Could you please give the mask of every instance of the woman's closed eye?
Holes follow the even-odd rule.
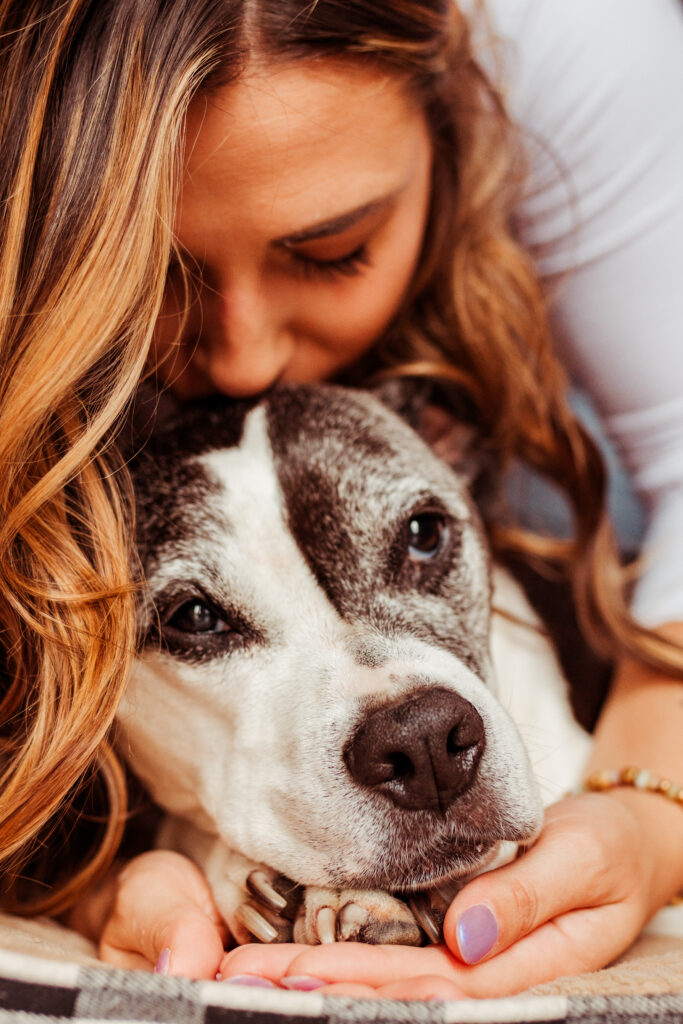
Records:
[[[364,271],[372,266],[371,250],[375,248],[379,237],[392,212],[394,200],[383,202],[378,210],[365,214],[356,222],[320,236],[284,238],[275,243],[278,250],[286,255],[288,270],[293,269],[306,280],[320,279],[329,281],[346,277],[360,276]]]
[[[345,255],[326,258],[313,256],[293,249],[289,249],[296,272],[308,280],[317,278],[327,280],[360,275],[364,269],[372,265],[369,255],[367,246],[364,242]]]

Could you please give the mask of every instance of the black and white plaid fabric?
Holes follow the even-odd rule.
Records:
[[[87,1024],[138,1024],[142,1022],[162,1022],[166,1024],[405,1024],[548,1024],[569,1021],[585,1024],[639,1024],[650,1021],[657,1024],[679,1024],[683,1019],[683,995],[598,997],[519,997],[503,999],[428,1003],[342,999],[315,994],[243,988],[215,982],[193,982],[141,972],[126,971],[45,960],[0,950],[0,1024],[63,1024],[69,1020]]]

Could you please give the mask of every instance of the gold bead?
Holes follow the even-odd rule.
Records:
[[[589,777],[588,784],[591,790],[596,791],[603,791],[610,788],[610,780],[607,771],[596,771]]]

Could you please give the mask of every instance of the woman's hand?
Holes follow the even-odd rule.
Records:
[[[663,885],[672,884],[671,875],[662,883],[658,854],[665,828],[683,826],[680,809],[653,794],[622,790],[568,798],[548,809],[544,829],[536,845],[518,861],[472,880],[460,893],[448,911],[444,927],[446,946],[417,949],[405,947],[372,947],[349,944],[321,946],[239,947],[226,955],[219,970],[224,978],[256,975],[287,987],[312,987],[316,980],[326,983],[321,992],[415,998],[495,997],[512,994],[559,976],[577,974],[603,967],[629,946],[664,898]]]
[[[72,913],[67,923],[98,941],[101,960],[122,968],[156,970],[162,973],[201,979],[214,979],[224,952],[227,930],[218,913],[205,877],[192,862],[179,854],[161,850],[145,853],[133,859],[116,875],[109,878],[98,893]]]

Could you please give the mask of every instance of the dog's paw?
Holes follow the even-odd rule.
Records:
[[[423,936],[411,910],[403,901],[381,890],[339,890],[308,886],[295,923],[293,933],[294,941],[309,944],[333,943],[339,941],[354,941],[376,944],[422,945]]]
[[[302,900],[303,890],[289,879],[264,867],[251,870],[246,879],[246,887],[251,897],[239,904],[235,912],[236,919],[250,938],[263,943],[290,942],[293,937],[293,922]]]

